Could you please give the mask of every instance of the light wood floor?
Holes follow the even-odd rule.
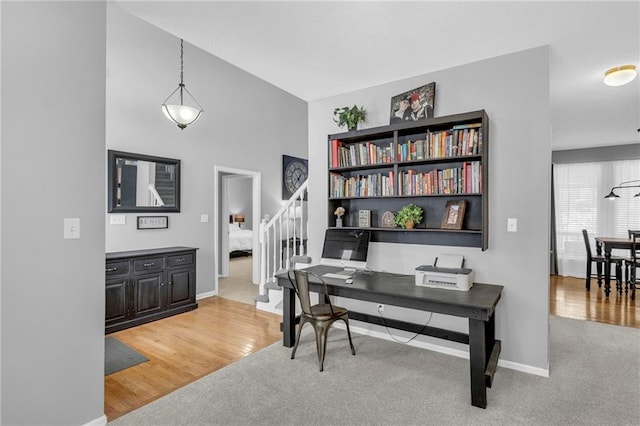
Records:
[[[585,291],[585,280],[568,277],[551,276],[550,285],[550,315],[600,322],[610,324],[640,328],[640,308],[638,307],[640,298],[640,291],[636,291],[636,300],[632,301],[629,294],[619,294],[615,291],[611,292],[609,298],[605,297],[604,290],[598,287],[596,280],[592,279],[590,292]]]
[[[109,421],[144,405],[229,364],[280,340],[280,316],[255,310],[252,305],[216,297],[199,300],[199,308],[190,312],[111,334],[148,357],[150,361],[105,377],[105,413]],[[634,303],[626,296],[613,292],[609,298],[593,282],[591,292],[587,293],[584,288],[584,280],[552,276],[550,288],[550,314],[559,316],[640,328],[639,296]]]
[[[280,325],[281,316],[256,310],[253,305],[215,297],[199,300],[199,306],[196,310],[129,329],[110,334],[149,358],[148,362],[105,376],[105,398],[104,408],[108,421],[149,403],[206,375],[257,351],[281,339]]]

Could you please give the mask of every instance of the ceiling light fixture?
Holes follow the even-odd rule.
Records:
[[[628,181],[620,183],[618,186],[613,187],[608,195],[604,197],[604,198],[612,200],[620,197],[619,195],[615,194],[614,190],[620,188],[640,188],[640,185],[636,184],[637,185],[628,185],[628,184],[637,182],[640,183],[640,180],[631,180],[633,181]],[[640,191],[638,194],[634,195],[634,197],[640,197]]]
[[[183,130],[190,124],[194,123],[200,116],[203,111],[203,109],[186,87],[184,83],[183,74],[183,39],[180,39],[180,82],[178,86],[165,100],[162,105],[162,110],[166,117],[178,125],[179,128]],[[199,108],[195,108],[190,106],[184,105],[184,91],[193,101]],[[168,104],[169,99],[178,92],[179,94],[179,104]]]
[[[609,86],[621,86],[626,84],[632,81],[636,77],[637,73],[635,65],[624,65],[611,68],[605,72],[604,83]]]

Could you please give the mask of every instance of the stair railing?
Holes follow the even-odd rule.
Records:
[[[306,254],[306,248],[308,213],[306,209],[306,200],[308,196],[308,181],[305,181],[301,186],[270,220],[262,219],[260,226],[259,242],[261,246],[260,255],[260,294],[265,296],[266,290],[264,285],[268,282],[275,282],[275,276],[280,270],[290,269],[290,260],[292,256]]]
[[[164,206],[165,204],[162,199],[160,195],[156,189],[154,183],[149,183],[148,188],[152,196],[152,206]]]

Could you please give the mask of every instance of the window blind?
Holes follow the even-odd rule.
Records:
[[[564,276],[585,277],[586,269],[586,253],[581,229],[587,229],[593,253],[595,253],[594,236],[628,237],[628,229],[640,229],[640,197],[633,196],[640,192],[640,188],[619,189],[615,192],[621,197],[614,200],[605,199],[611,188],[625,181],[640,179],[640,160],[628,160],[569,164],[554,164],[554,186],[557,254],[558,260],[558,274]],[[616,253],[624,256],[629,253]]]

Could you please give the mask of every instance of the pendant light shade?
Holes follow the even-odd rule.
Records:
[[[618,185],[613,187],[608,195],[604,197],[605,199],[614,200],[618,198],[620,198],[621,197],[614,192],[615,189],[632,188],[640,188],[640,185],[635,183],[640,183],[640,180],[632,180],[634,181],[629,181],[623,182]],[[637,194],[632,197],[640,197],[640,193]]]
[[[184,105],[170,105],[162,104],[162,110],[166,117],[170,120],[176,123],[180,128],[184,129],[188,125],[194,123],[200,116],[202,111],[195,108]]]
[[[637,73],[635,65],[624,65],[616,67],[610,69],[605,72],[604,83],[609,86],[621,86],[626,84],[632,81],[636,77]]]
[[[165,100],[162,105],[162,110],[166,117],[177,125],[179,128],[184,130],[188,125],[194,123],[201,116],[203,109],[187,89],[184,83],[183,72],[183,38],[180,41],[180,82],[178,86]],[[184,104],[185,93],[197,107],[188,106]],[[169,102],[173,96],[175,98]]]

